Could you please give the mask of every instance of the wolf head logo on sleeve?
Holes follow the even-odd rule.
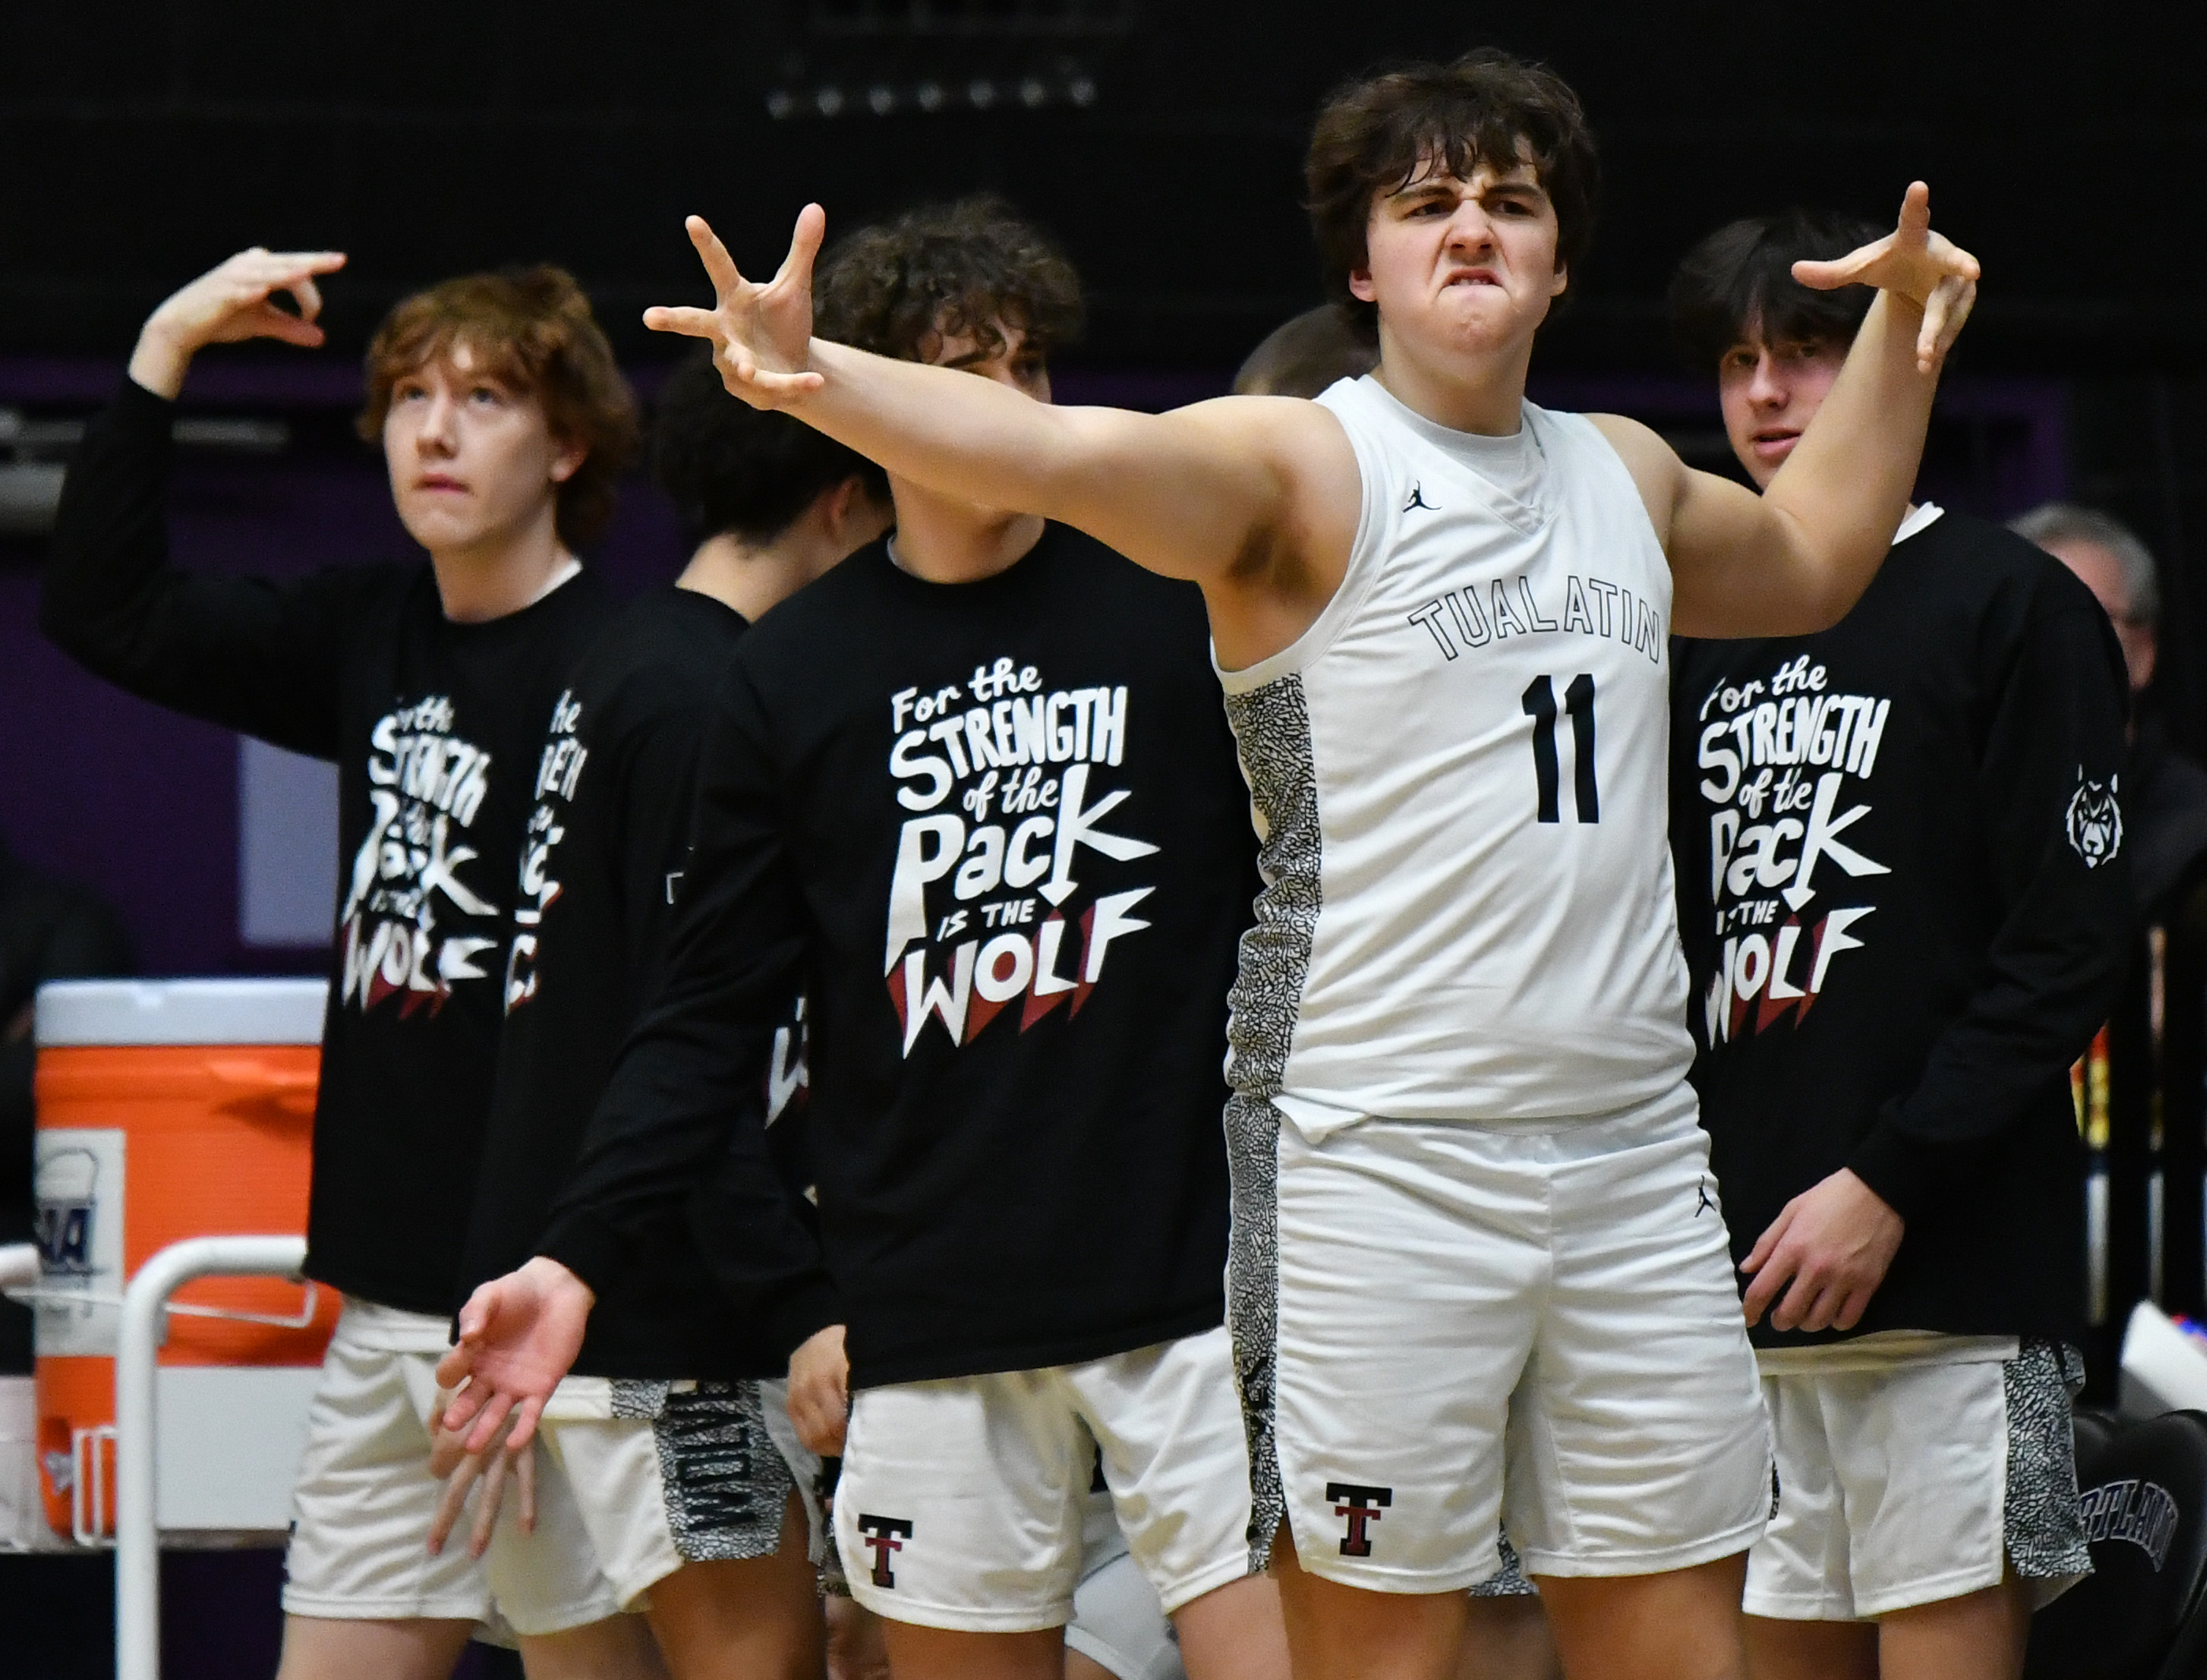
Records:
[[[2119,854],[2123,837],[2123,826],[2118,795],[2120,777],[2112,776],[2103,783],[2087,779],[2080,764],[2078,774],[2078,784],[2066,809],[2065,826],[2067,842],[2089,870],[2112,861]]]

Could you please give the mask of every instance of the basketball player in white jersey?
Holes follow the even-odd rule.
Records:
[[[808,206],[775,279],[747,283],[701,220],[690,229],[719,294],[716,308],[652,310],[648,325],[712,340],[729,388],[755,404],[783,408],[930,489],[1073,523],[1151,568],[1199,583],[1265,846],[1265,884],[1235,987],[1229,1139],[1238,1172],[1231,1293],[1258,1488],[1253,1541],[1280,1570],[1297,1676],[1387,1680],[1450,1672],[1472,1583],[1494,1573],[1507,1459],[1508,1530],[1541,1591],[1568,1672],[1577,1677],[1737,1677],[1741,1558],[1768,1510],[1770,1448],[1686,1069],[1690,1053],[1666,834],[1666,637],[1790,634],[1832,624],[1861,592],[1892,541],[1916,473],[1939,363],[1974,298],[1976,261],[1929,231],[1927,190],[1911,186],[1895,234],[1799,278],[1880,290],[1830,399],[1765,496],[1688,469],[1655,434],[1628,420],[1545,413],[1522,398],[1534,336],[1587,250],[1595,158],[1576,96],[1548,71],[1486,52],[1350,83],[1319,116],[1307,175],[1329,292],[1379,344],[1378,373],[1310,401],[1232,398],[1162,416],[1038,405],[984,381],[812,339],[808,284],[825,217]]]

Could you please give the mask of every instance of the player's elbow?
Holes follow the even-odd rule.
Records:
[[[1875,574],[1878,559],[1854,553],[1825,553],[1813,557],[1797,571],[1799,583],[1794,593],[1799,623],[1791,634],[1814,634],[1834,627],[1853,609]]]

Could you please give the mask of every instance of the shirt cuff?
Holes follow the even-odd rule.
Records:
[[[822,1329],[846,1321],[835,1289],[824,1274],[816,1274],[798,1282],[766,1310],[763,1329],[772,1348],[785,1361],[801,1345]]]
[[[126,374],[120,384],[113,405],[117,411],[131,416],[157,421],[165,427],[176,406],[173,401],[152,392]]]
[[[1905,1221],[1912,1220],[1935,1187],[1941,1169],[1943,1151],[1899,1129],[1889,1109],[1855,1151],[1845,1165]]]
[[[628,1243],[611,1224],[586,1211],[576,1211],[559,1217],[550,1228],[535,1252],[564,1265],[601,1297],[625,1264]]]

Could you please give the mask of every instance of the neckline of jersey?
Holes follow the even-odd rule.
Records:
[[[1535,406],[1520,398],[1520,428],[1502,438],[1460,431],[1438,423],[1413,410],[1368,374],[1355,382],[1387,416],[1395,419],[1456,466],[1472,475],[1493,499],[1494,511],[1517,529],[1531,534],[1546,522],[1550,456],[1536,418]]]

